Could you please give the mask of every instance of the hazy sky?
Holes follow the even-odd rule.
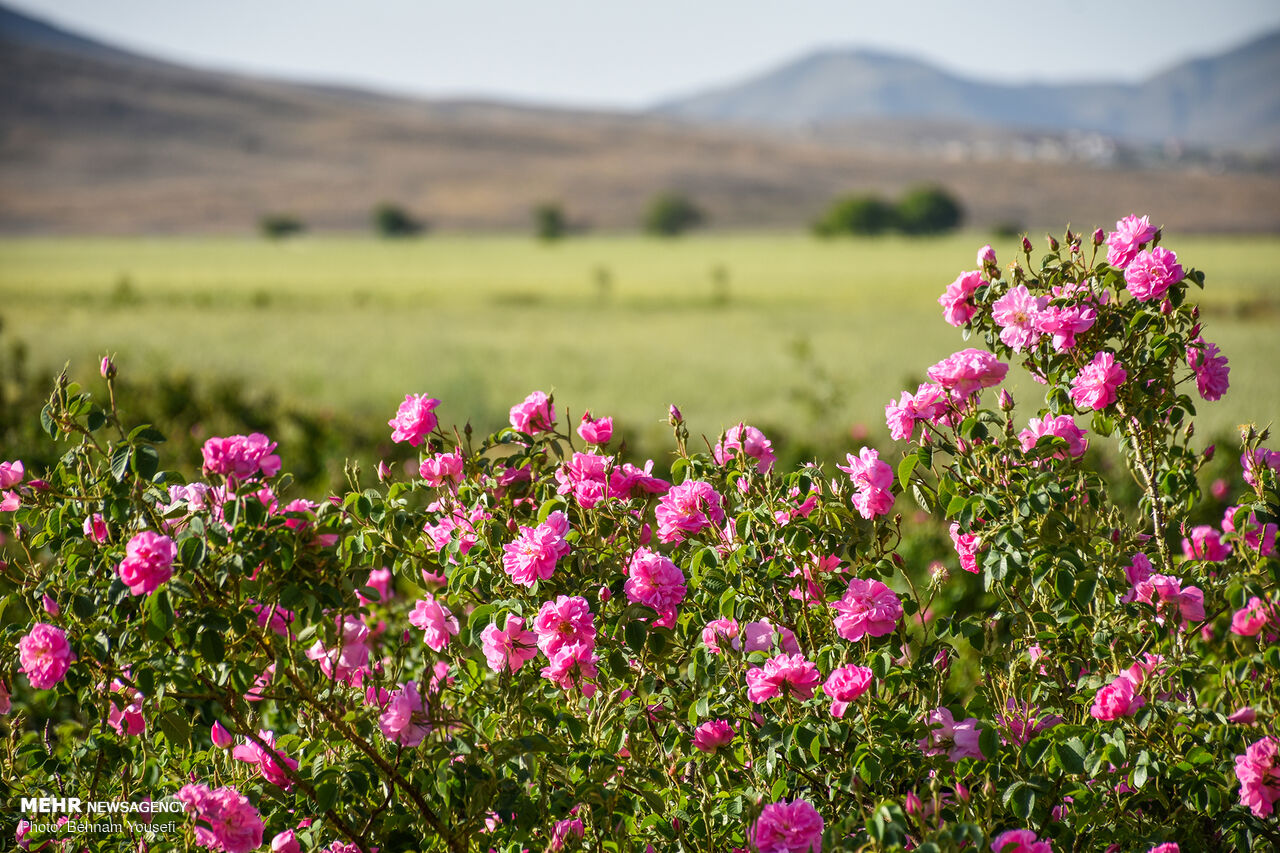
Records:
[[[203,66],[435,96],[479,95],[589,106],[634,107],[749,75],[818,47],[859,46],[901,52],[932,61],[948,69],[993,80],[1139,79],[1187,57],[1217,52],[1280,26],[1278,0],[1167,0],[1151,3],[1080,0],[1069,2],[906,0],[643,0],[624,4],[615,0],[286,0],[0,0],[28,13],[138,51]]]

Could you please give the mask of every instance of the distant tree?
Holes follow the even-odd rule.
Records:
[[[957,229],[963,220],[963,209],[957,199],[943,188],[936,186],[921,186],[908,191],[897,206],[898,227],[906,233],[922,235],[943,233]]]
[[[676,193],[663,193],[652,200],[647,210],[642,223],[645,232],[652,235],[669,237],[678,235],[703,224],[706,218],[702,210],[696,206],[686,196]]]
[[[567,219],[561,206],[557,203],[550,202],[539,204],[533,208],[532,215],[535,233],[538,239],[549,242],[561,239],[566,235],[568,228]]]
[[[425,224],[414,218],[402,207],[396,204],[388,202],[383,202],[374,207],[372,214],[372,221],[375,232],[381,237],[404,237],[419,234],[425,229]]]
[[[818,236],[860,235],[874,235],[884,233],[897,225],[897,213],[894,206],[878,196],[872,195],[842,197],[833,202],[824,216],[812,226]]]
[[[268,239],[278,240],[299,234],[305,231],[305,224],[294,215],[285,213],[272,213],[263,215],[259,220],[258,227],[261,234]]]

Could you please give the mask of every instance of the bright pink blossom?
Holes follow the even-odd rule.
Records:
[[[1251,452],[1247,451],[1241,455],[1240,461],[1243,471],[1243,477],[1246,483],[1253,487],[1257,488],[1261,482],[1260,477],[1267,468],[1280,475],[1280,451],[1273,451],[1259,446]]]
[[[544,522],[533,528],[521,525],[519,529],[519,535],[515,541],[504,546],[503,566],[515,583],[529,588],[538,580],[545,580],[552,576],[558,560],[570,552],[571,546],[565,538],[570,530],[569,521],[562,511],[557,510],[549,514]]]
[[[872,671],[867,667],[847,665],[834,669],[823,684],[823,691],[833,700],[830,711],[833,717],[842,718],[850,703],[855,701],[869,689],[873,680]]]
[[[1147,853],[1180,853],[1180,848],[1177,843],[1168,842],[1153,846]]]
[[[211,742],[214,747],[221,749],[226,749],[232,746],[233,742],[233,736],[219,721],[215,721],[212,725],[210,731]]]
[[[21,484],[25,476],[25,470],[23,462],[20,460],[0,462],[0,489],[8,489]]]
[[[350,615],[335,620],[340,632],[338,646],[327,649],[321,640],[317,640],[306,652],[307,657],[318,662],[325,675],[338,681],[357,682],[367,668],[370,656],[369,639],[369,627],[361,620]],[[270,669],[274,673],[274,663]]]
[[[439,651],[449,642],[450,636],[459,633],[459,622],[449,610],[428,592],[423,599],[418,600],[408,618],[410,624],[424,631],[424,641],[432,650]]]
[[[549,663],[540,672],[541,676],[549,680],[565,691],[577,689],[585,696],[589,698],[597,691],[593,682],[598,674],[592,639],[592,644],[578,642],[561,645],[548,655]]]
[[[379,719],[379,726],[384,736],[390,741],[403,747],[410,748],[418,746],[430,730],[427,720],[425,704],[416,682],[409,681],[390,694]]]
[[[65,634],[61,629],[47,623],[36,623],[28,634],[24,635],[18,643],[20,666],[35,689],[49,689],[62,681],[75,657]]]
[[[560,648],[567,646],[580,646],[589,651],[595,647],[596,631],[593,616],[585,599],[577,596],[570,597],[561,595],[553,601],[544,602],[534,620],[533,629],[537,636],[538,648],[551,659]]]
[[[823,819],[816,809],[807,801],[798,799],[789,803],[783,800],[765,805],[753,828],[751,840],[757,853],[821,853],[822,837],[825,826]]]
[[[1090,715],[1099,720],[1109,721],[1131,716],[1146,704],[1145,699],[1135,693],[1135,685],[1127,674],[1122,674],[1097,691]]]
[[[995,838],[990,846],[993,853],[1053,853],[1050,842],[1040,840],[1034,831],[1027,829],[1019,829],[1003,832]]]
[[[142,710],[144,695],[138,691],[129,687],[118,679],[113,679],[111,686],[112,697],[108,702],[107,723],[121,736],[136,736],[145,731],[146,725]],[[121,701],[127,702],[123,707],[116,705]]]
[[[613,418],[607,417],[592,420],[589,410],[583,413],[577,432],[582,439],[590,444],[602,445],[607,443],[611,438],[613,433]]]
[[[1262,818],[1270,816],[1275,811],[1275,804],[1280,798],[1280,739],[1270,735],[1250,745],[1244,754],[1235,757],[1236,775],[1240,785],[1240,804],[1249,807],[1255,817]]]
[[[629,601],[645,605],[658,612],[659,617],[652,623],[656,626],[674,628],[677,613],[676,608],[686,596],[685,576],[671,560],[660,554],[641,547],[632,555],[627,568],[628,577],[624,588]]]
[[[1070,395],[1077,408],[1098,410],[1106,408],[1117,399],[1116,389],[1127,379],[1127,373],[1121,364],[1116,361],[1113,353],[1103,351],[1097,353],[1092,361],[1081,370],[1073,380]]]
[[[1169,606],[1178,611],[1184,625],[1190,621],[1203,621],[1205,617],[1203,602],[1203,593],[1199,588],[1192,586],[1183,588],[1177,578],[1159,574],[1152,574],[1149,578],[1134,585],[1134,599],[1149,604],[1162,610]]]
[[[1131,215],[1117,222],[1116,229],[1108,234],[1106,240],[1108,248],[1107,261],[1111,266],[1123,269],[1128,265],[1138,252],[1143,244],[1153,241],[1158,229],[1151,225],[1147,216],[1139,217]]]
[[[261,474],[267,477],[273,476],[280,470],[281,462],[279,456],[274,454],[277,445],[261,433],[253,433],[247,436],[237,435],[225,437],[215,437],[208,439],[202,447],[203,469],[206,474],[215,474],[242,480]]]
[[[1255,513],[1250,512],[1247,519],[1243,522],[1241,530],[1237,531],[1235,525],[1235,514],[1239,510],[1239,506],[1230,506],[1225,511],[1222,524],[1223,533],[1237,533],[1249,550],[1257,552],[1262,557],[1274,556],[1278,529],[1276,523],[1259,524]]]
[[[971,758],[981,760],[985,758],[980,747],[980,732],[977,718],[967,718],[957,723],[948,707],[940,707],[926,715],[926,720],[929,730],[927,736],[917,742],[921,750],[926,756],[946,755],[951,762],[957,762],[965,758]]]
[[[270,847],[271,853],[301,853],[301,848],[295,834],[291,829],[278,834],[272,839]]]
[[[1009,365],[999,362],[995,355],[987,351],[969,348],[955,353],[930,367],[927,372],[929,377],[945,389],[951,390],[961,398],[965,398],[985,388],[997,385],[1005,379]]]
[[[416,448],[436,427],[438,422],[434,409],[440,404],[440,400],[428,397],[424,394],[416,395],[406,395],[404,402],[400,404],[396,416],[387,423],[393,428],[392,437],[393,442],[407,442]]]
[[[525,400],[510,408],[509,417],[511,426],[521,432],[531,434],[552,430],[555,418],[547,393],[540,391],[534,391],[527,396]]]
[[[1198,339],[1188,344],[1186,355],[1187,364],[1195,372],[1198,394],[1207,401],[1215,401],[1224,396],[1229,387],[1229,376],[1230,370],[1227,357],[1221,355],[1217,345]]]
[[[887,635],[895,630],[903,614],[900,600],[892,590],[880,581],[852,578],[849,583],[847,590],[842,599],[832,604],[836,612],[834,623],[837,634],[854,643],[866,636],[877,637]]]
[[[661,499],[655,511],[658,524],[658,537],[660,541],[678,543],[716,524],[722,523],[725,519],[721,497],[708,482],[693,480],[688,480],[670,489]]]
[[[1184,557],[1188,559],[1200,559],[1212,562],[1218,562],[1226,560],[1232,551],[1230,545],[1222,542],[1220,532],[1214,527],[1207,525],[1200,525],[1192,528],[1189,540],[1185,536],[1182,540],[1182,549]]]
[[[104,517],[99,513],[95,513],[85,518],[83,525],[83,530],[85,537],[96,544],[102,544],[106,542],[108,538],[108,530]]]
[[[763,703],[778,695],[786,697],[794,695],[804,699],[810,698],[822,678],[816,666],[799,654],[791,655],[778,655],[766,661],[762,667],[752,667],[745,673],[748,686],[747,698],[753,703]]]
[[[996,720],[1002,730],[1008,734],[1007,738],[1001,738],[1005,743],[1010,741],[1023,745],[1030,741],[1037,733],[1045,729],[1062,724],[1064,720],[1061,716],[1044,713],[1036,706],[1021,702],[1009,697],[1006,701],[1006,713],[998,715]]]
[[[764,474],[772,469],[776,458],[773,452],[771,442],[760,430],[755,427],[740,423],[728,429],[723,438],[716,445],[712,453],[718,465],[725,465],[735,457],[739,451],[756,461],[757,472]]]
[[[465,461],[461,451],[456,450],[449,453],[442,453],[429,457],[421,462],[419,468],[419,474],[428,486],[433,487],[449,484],[455,486],[463,479]]]
[[[1234,612],[1231,623],[1231,632],[1241,636],[1257,636],[1268,623],[1275,622],[1277,618],[1276,608],[1268,602],[1256,596],[1252,596],[1244,607]]]
[[[996,254],[992,246],[988,244],[983,246],[977,253],[976,262],[979,266],[993,265],[997,264],[997,259]]]
[[[553,828],[552,836],[548,849],[549,853],[559,853],[565,848],[566,844],[572,841],[579,841],[584,837],[585,829],[582,819],[574,818],[568,818],[557,822]]]
[[[1079,457],[1087,450],[1088,441],[1085,437],[1086,431],[1078,427],[1071,415],[1047,415],[1042,419],[1033,417],[1028,424],[1028,428],[1018,434],[1018,439],[1024,452],[1028,452],[1035,447],[1040,437],[1053,436],[1064,439],[1067,444],[1065,451],[1058,451],[1053,458]]]
[[[224,853],[248,853],[262,846],[264,826],[260,815],[248,799],[233,787],[223,787],[212,790],[201,784],[189,784],[178,790],[173,796],[184,804],[188,814],[193,814],[195,821],[195,841],[200,846]]]
[[[1032,347],[1038,342],[1042,333],[1038,326],[1041,315],[1048,306],[1048,296],[1033,296],[1024,285],[1018,284],[992,304],[992,318],[1001,327],[1000,340],[1016,352]]]
[[[979,271],[962,272],[945,290],[937,300],[944,310],[943,319],[950,325],[958,327],[966,323],[978,312],[971,299],[977,288],[986,283]]]
[[[1178,263],[1175,253],[1161,247],[1141,251],[1131,260],[1124,273],[1127,289],[1139,301],[1145,302],[1162,298],[1171,286],[1182,280],[1184,273],[1182,266]]]
[[[144,531],[135,535],[126,546],[126,557],[116,568],[122,581],[134,595],[149,594],[171,578],[173,562],[177,555],[176,545],[169,537],[149,531]]]
[[[714,754],[718,749],[731,743],[735,735],[734,730],[728,720],[711,720],[700,725],[694,730],[693,745],[699,750],[705,753]]]
[[[838,469],[847,473],[851,482],[857,490],[852,498],[853,504],[863,518],[870,519],[887,513],[896,500],[890,490],[893,483],[893,472],[890,466],[879,459],[878,450],[863,447],[858,456],[846,453],[847,466],[836,465]]]
[[[972,533],[961,532],[959,522],[952,522],[949,530],[953,545],[960,559],[961,567],[966,571],[973,573],[979,573],[976,556],[981,547],[981,541],[978,536]]]
[[[504,628],[500,630],[494,622],[489,625],[481,632],[482,649],[491,670],[500,672],[507,668],[514,673],[526,662],[537,656],[537,638],[534,633],[525,629],[525,619],[508,614]]]
[[[231,755],[237,760],[257,766],[260,775],[267,781],[284,790],[288,790],[294,785],[284,767],[296,771],[299,765],[297,761],[286,756],[274,746],[274,734],[269,731],[259,731],[259,737],[266,747],[252,740],[233,748]]]
[[[735,620],[722,618],[713,620],[707,623],[702,632],[703,643],[712,654],[722,654],[724,650],[720,643],[722,638],[736,642],[740,631],[739,623]]]

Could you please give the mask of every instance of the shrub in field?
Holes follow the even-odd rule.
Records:
[[[401,206],[390,202],[384,202],[375,206],[371,214],[371,219],[374,230],[377,235],[385,238],[408,237],[422,233],[426,227],[423,222],[415,218],[405,209]]]
[[[828,237],[844,235],[877,235],[891,230],[897,226],[897,213],[893,204],[875,195],[844,197],[833,202],[827,212],[812,227],[817,236]]]
[[[531,212],[535,236],[540,240],[547,242],[552,242],[564,238],[568,232],[568,220],[561,205],[553,202],[537,204]]]
[[[75,386],[59,384],[40,418],[64,455],[40,472],[10,458],[0,469],[6,583],[0,644],[6,784],[14,796],[63,798],[15,831],[28,848],[63,838],[75,849],[100,843],[64,800],[182,803],[172,828],[122,830],[149,849],[276,850],[741,850],[773,853],[830,850],[1260,850],[1279,841],[1280,760],[1275,680],[1280,674],[1280,564],[1275,555],[1278,453],[1247,427],[1235,506],[1215,525],[1186,525],[1200,497],[1196,474],[1209,455],[1190,444],[1195,403],[1226,392],[1230,370],[1186,297],[1204,276],[1183,266],[1144,219],[1129,217],[1087,243],[1071,234],[1045,256],[1000,267],[990,246],[941,296],[944,318],[976,343],[928,368],[929,382],[903,392],[885,408],[900,454],[860,448],[834,469],[779,470],[771,440],[745,423],[694,453],[680,411],[670,410],[676,453],[668,481],[618,456],[609,419],[587,415],[570,432],[554,399],[539,391],[511,408],[509,426],[485,437],[441,427],[429,394],[408,394],[387,423],[394,440],[420,453],[414,477],[378,465],[379,486],[352,490],[316,503],[288,497],[287,461],[261,433],[213,438],[201,448],[202,477],[187,484],[161,468],[162,432],[134,426]],[[955,558],[927,568],[904,559],[911,515],[923,511],[949,527]],[[1119,502],[1086,460],[1089,443],[1116,442],[1142,494],[1137,506]],[[1015,362],[1044,384],[1044,402],[1020,409],[1001,384]]]
[[[656,236],[667,237],[677,236],[705,224],[706,214],[687,197],[678,193],[663,193],[654,198],[650,203],[643,217],[642,226],[645,233]]]
[[[943,188],[935,186],[922,186],[910,190],[897,205],[897,226],[906,233],[924,235],[946,233],[960,227],[964,217],[963,208],[955,197]]]
[[[299,218],[289,213],[271,213],[261,217],[258,222],[259,232],[268,239],[282,239],[302,234],[306,229],[305,223]]]

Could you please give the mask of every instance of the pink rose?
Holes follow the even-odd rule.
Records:
[[[566,646],[577,646],[589,651],[595,647],[596,633],[593,616],[585,599],[577,596],[569,597],[561,595],[554,600],[543,603],[533,624],[539,649],[550,658],[554,657],[559,649]]]
[[[95,513],[85,518],[83,526],[83,530],[85,537],[96,544],[102,544],[106,542],[108,537],[108,529],[105,521],[103,517],[100,513]]]
[[[546,520],[534,528],[520,525],[519,535],[515,541],[504,546],[503,566],[514,582],[525,587],[531,587],[536,581],[551,578],[558,560],[570,552],[571,546],[565,538],[570,530],[570,525],[564,513],[558,510],[549,514]]]
[[[385,737],[391,742],[403,747],[410,748],[418,746],[430,730],[427,720],[425,705],[417,683],[413,681],[409,681],[387,697],[387,701],[379,718],[379,727]]]
[[[508,614],[504,629],[499,629],[495,622],[488,625],[481,633],[482,649],[491,670],[498,672],[508,669],[514,673],[525,663],[537,656],[537,638],[534,633],[525,629],[525,619]]]
[[[525,400],[510,409],[509,418],[511,426],[520,432],[531,434],[552,430],[555,419],[548,395],[541,391],[534,391],[528,395]]]
[[[436,427],[438,422],[433,410],[442,402],[423,394],[418,395],[408,394],[400,405],[395,416],[387,423],[393,430],[391,438],[395,443],[407,442],[416,448]]]
[[[1106,408],[1117,399],[1116,389],[1127,379],[1127,373],[1111,352],[1098,352],[1090,364],[1086,365],[1072,381],[1070,396],[1077,408],[1098,410]]]
[[[1229,387],[1229,372],[1228,359],[1221,355],[1217,345],[1197,339],[1189,343],[1186,354],[1187,365],[1195,372],[1198,394],[1207,401],[1215,401],[1224,396]]]
[[[1231,623],[1231,632],[1241,636],[1257,636],[1265,626],[1275,618],[1275,611],[1273,606],[1257,596],[1252,596],[1243,608],[1234,612]]]
[[[1152,250],[1139,252],[1131,261],[1124,273],[1127,289],[1139,301],[1145,302],[1162,298],[1171,286],[1182,280],[1184,273],[1182,266],[1177,263],[1176,255],[1171,251],[1158,247]]]
[[[233,742],[233,736],[219,721],[215,721],[210,730],[211,742],[214,747],[221,749],[226,749],[232,746]]]
[[[873,674],[869,668],[860,666],[846,665],[833,670],[823,685],[823,690],[833,701],[830,711],[833,717],[841,719],[850,704],[866,692],[872,684]]]
[[[289,790],[293,784],[284,767],[294,770],[298,769],[298,762],[286,756],[275,748],[273,732],[260,730],[259,737],[267,748],[252,740],[233,748],[231,754],[234,759],[256,766],[260,775],[268,782],[284,790]]]
[[[980,732],[977,718],[970,718],[957,722],[947,707],[941,707],[927,715],[926,722],[930,728],[927,736],[917,743],[925,756],[947,755],[949,761],[954,763],[966,758],[985,759],[980,747]]]
[[[0,462],[0,489],[8,489],[21,484],[25,476],[25,470],[23,462],[20,460]]]
[[[804,699],[810,698],[821,680],[821,676],[815,665],[799,655],[778,655],[766,661],[763,667],[753,667],[745,674],[748,687],[747,698],[753,703],[763,703],[778,695],[786,697],[794,695]]]
[[[261,433],[253,433],[249,435],[235,435],[227,437],[215,437],[208,439],[202,447],[203,469],[206,474],[217,474],[233,479],[244,480],[260,474],[269,478],[279,472],[281,465],[280,457],[274,454],[277,445]]]
[[[1132,715],[1146,704],[1144,698],[1135,694],[1135,686],[1127,674],[1122,674],[1097,691],[1094,703],[1090,711],[1091,716],[1099,720],[1109,721]]]
[[[1241,787],[1239,796],[1241,805],[1249,807],[1255,817],[1262,818],[1270,816],[1275,811],[1275,804],[1280,798],[1280,739],[1268,736],[1250,745],[1244,755],[1235,756],[1236,775]]]
[[[188,784],[173,795],[184,804],[188,814],[193,814],[196,821],[194,830],[196,843],[201,846],[226,853],[248,853],[262,846],[264,827],[260,815],[248,799],[233,787],[224,787],[212,790],[201,784]]]
[[[992,853],[1053,853],[1049,841],[1040,841],[1034,831],[1027,829],[1020,829],[1006,831],[995,837],[991,845]]]
[[[36,623],[29,633],[19,639],[20,666],[35,689],[50,689],[63,680],[74,657],[65,633],[57,627],[44,623]]]
[[[577,429],[578,435],[589,444],[601,445],[605,444],[611,439],[613,432],[613,421],[611,417],[606,417],[598,419],[592,419],[589,411],[584,413]]]
[[[172,577],[172,565],[177,555],[176,545],[169,537],[149,531],[144,531],[135,535],[126,545],[126,557],[116,568],[122,581],[134,595],[150,594]]]
[[[1067,448],[1054,454],[1053,458],[1079,457],[1088,449],[1088,441],[1085,437],[1086,431],[1078,427],[1070,415],[1047,415],[1044,419],[1032,418],[1028,424],[1028,428],[1018,434],[1018,439],[1023,451],[1028,452],[1034,448],[1041,437],[1053,436],[1065,439]]]
[[[451,635],[456,635],[459,631],[459,623],[449,610],[428,592],[423,599],[418,600],[408,618],[410,624],[424,631],[424,642],[437,653],[448,643]]]
[[[847,466],[837,466],[838,469],[847,473],[851,482],[857,490],[852,499],[854,505],[864,519],[870,519],[887,513],[893,506],[895,499],[890,490],[893,483],[893,469],[886,463],[880,460],[876,450],[863,447],[857,457],[846,453]]]
[[[960,559],[961,567],[966,571],[973,573],[979,573],[976,556],[981,547],[981,541],[975,534],[961,532],[959,522],[953,522],[950,526],[950,535],[955,549]]]
[[[977,288],[986,283],[979,271],[962,272],[945,290],[937,300],[944,310],[943,319],[952,326],[960,327],[969,321],[978,310],[970,300]]]
[[[1116,229],[1107,236],[1106,241],[1108,246],[1107,263],[1120,269],[1126,267],[1138,252],[1142,245],[1153,240],[1157,232],[1157,228],[1151,225],[1147,216],[1139,217],[1131,215],[1117,222]]]
[[[753,828],[752,842],[757,853],[821,853],[822,836],[825,824],[821,816],[809,801],[795,800],[790,803],[782,800],[764,806]]]
[[[961,398],[967,397],[983,388],[995,386],[1004,380],[1008,370],[1008,365],[998,361],[995,355],[983,350],[969,348],[953,354],[929,368],[927,372],[929,377],[945,389],[952,390]]]
[[[295,834],[291,829],[278,834],[272,839],[270,847],[271,853],[301,853],[301,848]]]
[[[735,735],[733,728],[727,720],[711,720],[700,725],[694,730],[693,745],[699,750],[705,753],[714,754],[718,749],[731,743]]]
[[[1039,319],[1048,306],[1049,299],[1044,296],[1032,296],[1024,285],[1018,284],[992,304],[992,318],[1001,327],[1000,340],[1016,352],[1032,347],[1037,343],[1042,334],[1038,326]]]
[[[1215,528],[1208,525],[1200,525],[1193,528],[1189,539],[1184,537],[1182,541],[1182,549],[1185,559],[1200,559],[1211,562],[1220,562],[1226,560],[1232,551],[1230,545],[1222,542],[1220,532]]]
[[[716,524],[722,523],[725,519],[721,497],[708,482],[689,480],[670,489],[661,499],[655,511],[658,526],[658,537],[660,541],[678,543]]]
[[[624,588],[629,601],[646,605],[659,613],[653,625],[671,628],[675,626],[677,607],[686,596],[686,588],[684,575],[677,566],[664,556],[641,546],[632,556],[627,567],[628,578]]]
[[[448,483],[455,486],[463,479],[465,461],[461,452],[457,450],[449,453],[440,453],[423,460],[419,467],[419,473],[428,486],[435,488]]]
[[[849,583],[847,590],[842,599],[832,604],[836,612],[834,623],[837,634],[853,643],[865,636],[878,637],[893,633],[903,615],[901,602],[893,591],[880,581],[852,578]]]
[[[757,471],[762,474],[769,472],[772,468],[776,458],[773,452],[771,443],[758,428],[740,423],[730,428],[712,452],[717,464],[723,466],[733,459],[739,451],[756,461]]]

